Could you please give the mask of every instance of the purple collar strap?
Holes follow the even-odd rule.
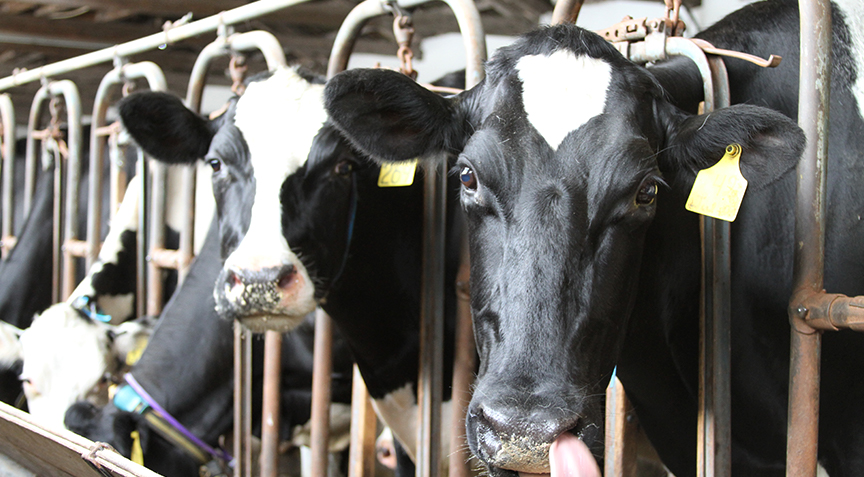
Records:
[[[151,407],[154,412],[159,414],[160,417],[189,441],[215,458],[221,460],[229,465],[233,467],[233,458],[228,452],[221,448],[215,449],[204,442],[192,433],[184,426],[172,416],[153,399],[136,380],[131,373],[126,373],[124,377],[125,382],[139,395],[144,402]]]

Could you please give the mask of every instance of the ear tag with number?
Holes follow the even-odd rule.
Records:
[[[687,210],[704,215],[731,222],[735,220],[746,190],[748,182],[741,174],[739,164],[741,148],[737,143],[727,146],[725,155],[712,167],[699,171],[685,206]]]
[[[380,174],[377,183],[378,187],[398,187],[411,186],[413,182],[417,164],[417,159],[414,160],[390,163],[385,163],[381,165]]]

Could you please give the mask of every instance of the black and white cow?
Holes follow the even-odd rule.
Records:
[[[323,84],[312,82],[292,69],[280,70],[264,81],[250,83],[244,95],[219,118],[210,122],[189,111],[177,98],[162,94],[130,95],[120,107],[125,126],[138,143],[153,157],[172,163],[191,163],[203,157],[213,168],[213,189],[216,198],[224,264],[214,291],[221,317],[237,319],[253,329],[293,327],[319,304],[331,315],[350,348],[380,415],[412,456],[416,445],[416,382],[418,369],[421,254],[422,182],[420,173],[411,187],[378,188],[379,167],[359,158],[326,119],[323,104]],[[452,356],[452,342],[458,239],[448,247],[445,356]],[[445,363],[445,383],[450,381],[452,359]]]
[[[219,442],[219,437],[231,431],[233,423],[233,335],[231,322],[218,319],[212,289],[221,269],[218,230],[213,226],[186,278],[160,315],[158,325],[140,359],[129,372],[157,402],[201,440],[214,448]],[[66,412],[65,424],[71,430],[95,441],[107,442],[128,458],[132,454],[132,431],[139,431],[145,466],[165,476],[197,476],[200,463],[155,432],[139,414],[122,411],[114,406],[98,407],[89,402],[78,402]],[[313,332],[311,322],[307,320],[283,339],[282,360],[281,436],[303,445],[301,427],[309,421],[311,406],[312,354]],[[334,431],[333,449],[347,447],[352,365],[343,341],[336,336],[334,343],[333,401],[331,421],[344,432],[338,434]],[[263,341],[253,342],[253,428],[260,433],[260,409],[263,375]]]
[[[686,58],[669,60],[647,69],[629,62],[599,36],[572,26],[543,27],[498,52],[488,64],[485,82],[449,100],[432,95],[395,73],[366,70],[345,72],[329,81],[325,95],[330,117],[358,148],[375,157],[394,162],[441,151],[461,151],[456,168],[462,183],[461,203],[468,220],[471,260],[471,302],[481,367],[466,423],[470,447],[495,476],[549,472],[559,466],[585,456],[585,447],[569,437],[578,435],[597,457],[602,456],[603,393],[615,365],[645,430],[666,465],[679,477],[695,475],[700,255],[698,217],[684,208],[696,171],[717,163],[728,144],[741,144],[741,169],[750,186],[732,230],[732,454],[734,475],[784,475],[789,344],[788,302],[792,293],[794,170],[806,139],[796,124],[798,80],[798,8],[794,0],[778,0],[750,4],[699,35],[718,47],[785,58],[778,69],[764,69],[736,59],[726,59],[733,106],[707,114],[695,115],[702,87],[697,70]],[[861,186],[864,145],[864,3],[844,0],[834,2],[825,287],[849,295],[864,294],[864,190]],[[830,475],[860,475],[864,468],[864,379],[864,336],[847,331],[824,335],[819,460]]]

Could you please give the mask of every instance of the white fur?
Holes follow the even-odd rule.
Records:
[[[855,83],[851,86],[851,90],[856,100],[860,117],[864,118],[864,2],[861,0],[833,0],[833,2],[843,14],[847,28],[849,32],[851,44],[851,54],[855,67],[857,77]]]
[[[391,430],[393,434],[399,441],[412,460],[416,461],[416,452],[419,428],[419,408],[417,404],[417,399],[410,384],[406,384],[405,386],[387,395],[383,398],[373,400],[373,404],[377,414],[381,419]],[[445,457],[450,455],[450,435],[452,430],[450,425],[451,403],[447,401],[442,403],[441,412],[441,455],[444,460],[444,467],[448,467],[449,460]]]
[[[608,88],[611,81],[611,66],[604,61],[586,56],[575,56],[571,51],[559,50],[548,56],[538,55],[524,56],[517,61],[516,69],[523,86],[523,103],[529,121],[553,149],[557,150],[564,138],[572,131],[577,129],[604,110]]]
[[[323,85],[311,85],[291,69],[280,69],[265,81],[250,84],[237,104],[235,124],[248,144],[255,180],[255,192],[249,229],[237,248],[226,260],[224,267],[253,270],[285,264],[294,264],[301,278],[302,286],[293,302],[298,304],[297,315],[304,314],[314,309],[314,290],[307,272],[290,248],[282,234],[281,225],[281,205],[279,194],[284,180],[305,163],[313,140],[326,119],[323,103]]]
[[[19,337],[22,331],[18,328],[4,321],[0,321],[0,367],[9,367],[15,363],[18,359],[21,359],[22,351],[19,342]]]

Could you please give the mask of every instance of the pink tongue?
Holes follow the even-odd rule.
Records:
[[[600,477],[600,470],[589,449],[580,439],[569,433],[563,433],[552,445],[550,451],[550,459],[551,477]]]

